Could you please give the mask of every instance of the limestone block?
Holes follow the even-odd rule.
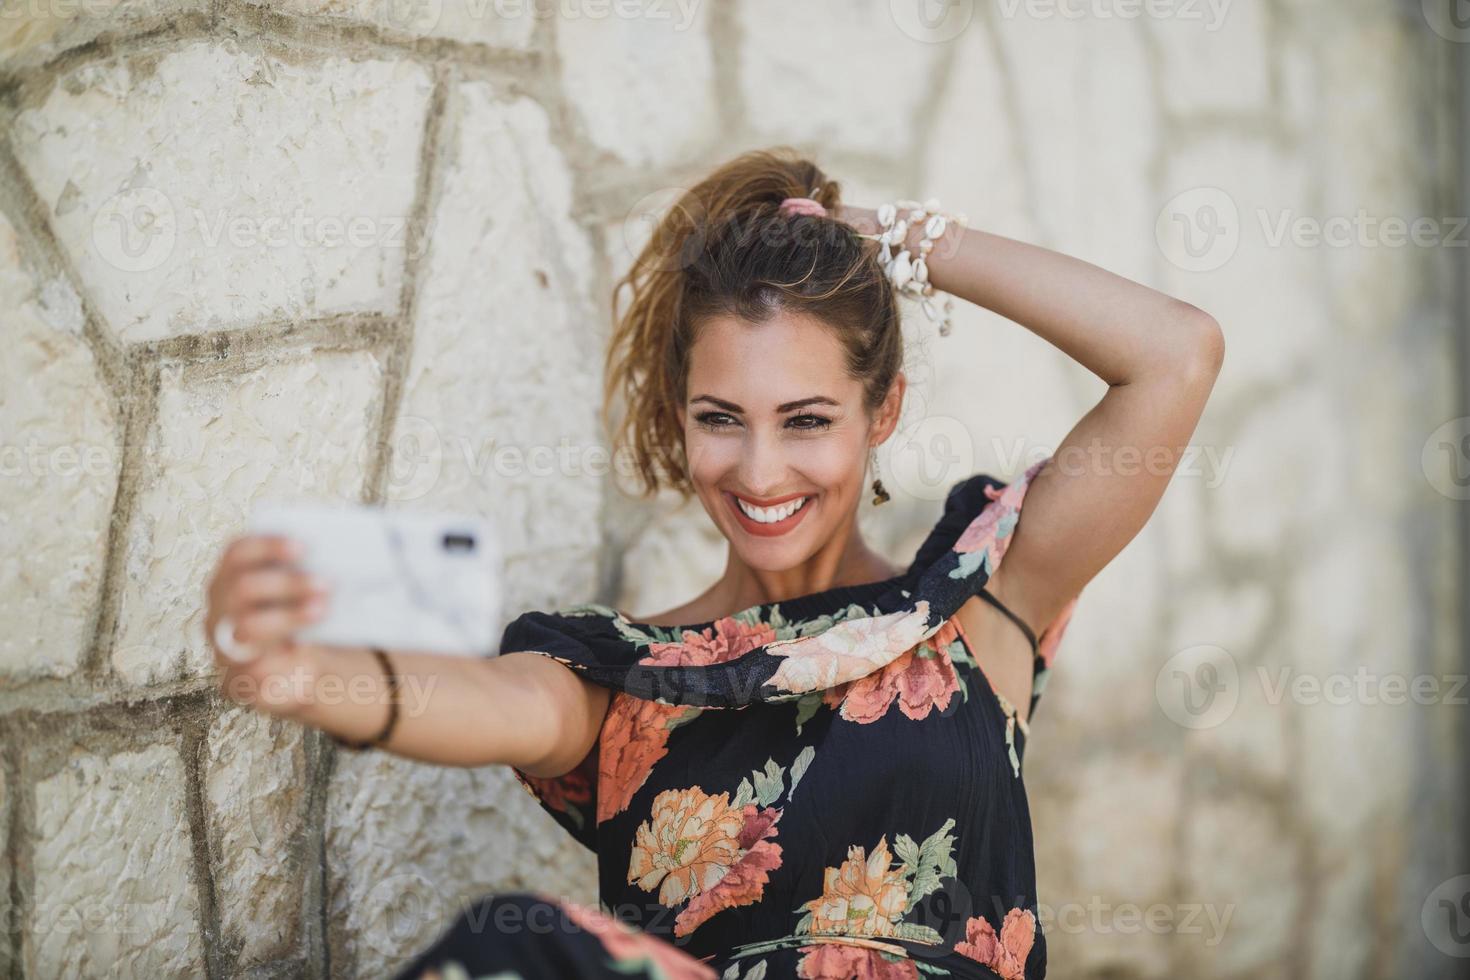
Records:
[[[556,34],[563,89],[592,140],[631,166],[661,165],[684,158],[714,138],[719,128],[713,85],[713,62],[708,35],[708,4],[685,5],[639,0],[607,7],[605,16],[592,16],[595,4],[576,8],[578,15],[558,19]],[[609,77],[619,77],[620,84],[608,85]]]
[[[204,781],[214,886],[222,929],[229,942],[240,944],[239,965],[254,965],[288,955],[298,941],[304,869],[297,849],[303,828],[305,785],[302,727],[246,709],[232,709],[216,719],[209,731]]]
[[[60,771],[35,786],[34,901],[22,940],[24,970],[27,976],[95,976],[139,978],[204,975],[197,883],[193,875],[190,830],[185,812],[185,773],[175,748],[161,744],[143,750],[101,755],[77,751]]]
[[[206,585],[225,543],[244,532],[244,521],[255,500],[302,499],[347,503],[361,500],[371,432],[381,409],[381,367],[372,352],[319,352],[297,351],[261,368],[203,372],[171,364],[162,369],[157,415],[144,452],[145,475],[126,543],[126,567],[118,626],[111,655],[114,672],[131,684],[146,684],[196,675],[212,668],[211,654],[202,633]]]
[[[907,36],[892,16],[889,3],[868,1],[844,5],[841,17],[819,4],[792,4],[776,0],[757,0],[738,7],[741,46],[739,70],[742,94],[750,123],[766,142],[776,141],[904,158],[915,136],[915,115],[931,94],[928,87],[931,68],[942,47]]]
[[[207,13],[209,6],[208,0],[93,0],[43,3],[22,0],[6,5],[0,18],[0,74],[17,73],[41,64],[68,50],[99,40],[120,38],[153,30],[187,15]]]
[[[589,293],[593,262],[587,232],[572,219],[571,173],[550,138],[547,113],[528,98],[506,100],[486,83],[460,85],[449,102],[448,145],[440,149],[443,183],[419,282],[413,351],[392,441],[393,459],[386,495],[395,505],[465,509],[488,516],[498,529],[507,566],[526,558],[538,570],[532,575],[508,574],[507,616],[551,585],[568,601],[585,601],[596,587],[601,491],[612,461],[597,418],[601,350]]]
[[[442,932],[471,901],[488,892],[532,886],[575,901],[596,903],[595,858],[552,821],[502,767],[467,769],[423,765],[384,754],[340,756],[329,794],[326,833],[328,872],[328,938],[334,970],[344,976],[371,977],[388,975]]]
[[[13,225],[0,213],[0,310],[4,310],[4,342],[0,349],[0,562],[0,609],[5,609],[5,628],[0,631],[0,684],[72,674],[88,648],[105,565],[105,549],[120,467],[120,439],[112,402],[81,332],[82,314],[77,296],[64,279],[36,277],[24,264]]]
[[[116,335],[129,342],[239,326],[264,318],[297,318],[347,312],[391,313],[398,308],[430,80],[426,70],[411,61],[378,61],[331,57],[305,64],[264,56],[227,41],[194,41],[161,55],[116,58],[80,65],[59,80],[41,104],[19,113],[11,138],[15,151],[99,312]]]

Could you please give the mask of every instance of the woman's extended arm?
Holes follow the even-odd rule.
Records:
[[[455,766],[513,765],[534,776],[560,776],[579,763],[596,741],[609,702],[610,690],[579,677],[563,664],[533,652],[511,652],[492,658],[387,650],[398,677],[399,718],[383,749],[422,761]],[[210,638],[221,615],[233,621],[235,641],[253,646],[259,655],[243,664],[214,651],[221,689],[232,700],[354,740],[371,737],[381,729],[389,711],[386,682],[380,665],[368,648],[296,644],[289,636],[323,614],[326,606],[311,603],[327,597],[293,562],[288,539],[264,534],[238,538],[225,549],[209,588],[205,632]]]
[[[1100,401],[1075,424],[1028,490],[1023,526],[1009,546],[1003,566],[987,587],[1031,623],[1044,628],[1073,596],[1138,533],[1157,505],[1200,418],[1224,357],[1223,333],[1212,317],[1190,304],[1076,258],[973,228],[958,233],[954,225],[936,242],[927,262],[935,289],[986,307],[1029,329],[1089,369],[1110,386]],[[866,234],[877,231],[876,213],[871,209],[843,207],[840,218]],[[907,239],[914,254],[922,229],[914,228]]]

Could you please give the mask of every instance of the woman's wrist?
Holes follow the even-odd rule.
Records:
[[[314,645],[302,649],[310,678],[309,696],[296,716],[296,720],[320,729],[340,742],[361,743],[370,741],[381,733],[393,709],[393,679],[370,647],[323,647]]]

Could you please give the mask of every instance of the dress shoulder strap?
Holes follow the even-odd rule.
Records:
[[[1032,648],[1033,656],[1037,655],[1038,647],[1038,640],[1029,626],[1016,614],[1006,606],[995,596],[984,588],[980,587],[977,592],[983,599],[998,609],[1020,628],[1025,635]]]

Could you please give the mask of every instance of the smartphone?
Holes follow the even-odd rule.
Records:
[[[492,526],[483,518],[463,513],[393,510],[374,505],[282,500],[257,502],[246,521],[249,533],[283,535],[301,542],[305,552],[298,565],[329,582],[326,615],[293,634],[298,642],[471,655],[492,655],[497,648],[501,626],[501,556]]]

